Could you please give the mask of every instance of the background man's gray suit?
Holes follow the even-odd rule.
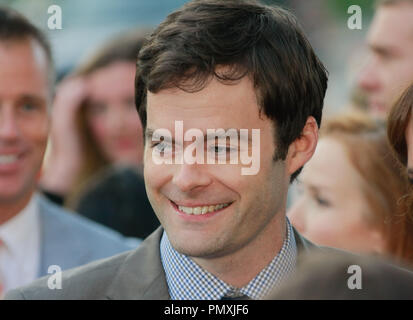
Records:
[[[95,260],[105,258],[135,248],[141,241],[134,238],[125,238],[120,234],[110,229],[84,218],[77,214],[65,210],[60,207],[55,205],[41,195],[36,195],[39,207],[40,228],[41,242],[41,250],[40,265],[38,275],[40,277],[48,274],[48,269],[50,265],[58,265],[63,270],[83,265]]]

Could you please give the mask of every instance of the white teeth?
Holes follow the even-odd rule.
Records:
[[[179,206],[180,210],[188,214],[192,214],[192,208],[190,207],[184,207],[180,206],[180,208]]]
[[[192,207],[178,206],[179,210],[187,214],[200,215],[205,214],[209,212],[213,212],[226,207],[231,203],[224,203],[226,204],[221,204],[213,206],[214,205],[208,206],[196,207]]]
[[[0,155],[0,164],[7,164],[15,162],[17,159],[17,155]]]

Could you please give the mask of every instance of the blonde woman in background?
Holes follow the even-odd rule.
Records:
[[[318,244],[345,249],[350,251],[385,255],[404,263],[413,264],[413,233],[403,196],[407,193],[408,186],[406,178],[402,175],[387,143],[385,126],[360,113],[350,113],[329,120],[322,126],[319,143],[313,157],[303,170],[300,178],[302,193],[292,207],[288,214],[294,226],[309,239]]]
[[[135,106],[134,97],[134,83],[137,55],[145,40],[144,31],[132,31],[108,41],[58,86],[52,113],[51,150],[41,177],[40,186],[43,191],[51,200],[71,208],[88,217],[115,229],[129,236],[143,237],[152,231],[158,224],[145,193],[143,180],[139,173],[142,165],[143,143],[142,125]],[[131,186],[134,199],[124,194],[125,186]],[[147,223],[149,229],[143,233],[136,231]],[[131,211],[135,208],[145,213],[136,221],[138,213]],[[84,197],[88,198],[87,203],[80,208],[78,206],[79,202],[85,203]],[[104,185],[103,191],[99,185]],[[137,203],[130,204],[130,200]],[[91,204],[89,199],[93,199]]]

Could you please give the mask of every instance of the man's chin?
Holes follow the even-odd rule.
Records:
[[[170,242],[173,248],[179,253],[195,259],[203,259],[207,260],[212,259],[218,259],[223,257],[229,254],[234,249],[231,245],[227,243],[227,244],[205,240],[193,241],[180,241],[177,239],[170,239]]]
[[[386,107],[382,104],[372,103],[369,106],[368,111],[369,109],[369,114],[373,117],[380,120],[385,120],[387,116],[388,111]]]
[[[217,250],[216,246],[209,244],[204,241],[197,241],[191,240],[193,241],[186,240],[170,239],[171,244],[175,250],[181,254],[191,257],[196,258],[206,258],[215,255]]]
[[[24,202],[29,200],[34,191],[32,187],[26,186],[28,187],[22,186],[17,187],[9,186],[8,188],[3,185],[0,182],[0,206],[3,205],[10,205],[17,204],[20,202]]]

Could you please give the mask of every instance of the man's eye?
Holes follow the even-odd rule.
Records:
[[[38,106],[32,103],[24,103],[23,105],[22,103],[21,109],[26,112],[28,112],[33,111],[38,109]]]
[[[327,200],[319,196],[316,196],[314,197],[318,205],[322,206],[323,207],[328,207],[330,206],[330,202]]]
[[[213,150],[211,151],[217,154],[222,154],[232,152],[236,149],[233,148],[228,146],[213,146],[211,149]]]
[[[219,146],[215,146],[213,149],[214,152],[217,153],[222,153],[227,151],[227,148],[225,147]]]
[[[100,115],[105,113],[107,109],[107,105],[103,103],[99,103],[95,102],[97,103],[91,103],[87,108],[87,112],[91,115]]]

